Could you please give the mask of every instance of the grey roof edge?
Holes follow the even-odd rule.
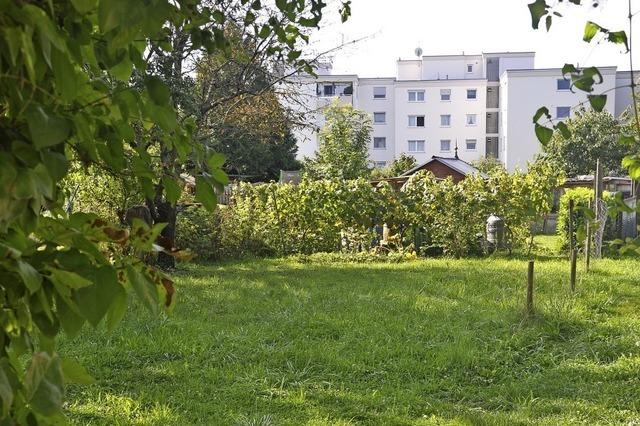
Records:
[[[453,157],[444,157],[433,155],[429,160],[416,166],[400,175],[401,176],[409,176],[428,164],[434,161],[438,161],[449,167],[454,170],[466,176],[470,174],[468,170],[464,170],[454,164],[452,164],[447,161],[440,161],[442,160],[446,160],[458,162],[462,162],[470,168],[474,170],[472,173],[476,173],[482,177],[487,177],[487,175],[481,172],[476,168],[462,159]]]

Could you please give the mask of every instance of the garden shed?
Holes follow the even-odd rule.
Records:
[[[454,182],[457,183],[463,180],[468,176],[475,175],[486,176],[476,168],[470,164],[461,159],[457,155],[453,157],[447,157],[433,156],[430,160],[411,169],[403,173],[401,176],[406,177],[410,176],[422,170],[430,171],[437,178],[445,179],[450,176]]]

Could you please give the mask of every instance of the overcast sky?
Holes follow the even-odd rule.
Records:
[[[424,55],[516,51],[536,51],[536,68],[560,67],[565,63],[577,63],[581,66],[598,65],[615,65],[624,70],[629,69],[628,57],[620,46],[605,42],[588,44],[581,40],[586,20],[591,20],[611,30],[628,30],[627,0],[603,0],[600,8],[567,6],[563,8],[564,18],[556,18],[549,34],[544,30],[533,31],[527,5],[531,0],[352,0],[352,15],[346,24],[341,24],[335,12],[330,12],[323,28],[312,36],[311,50],[323,51],[349,41],[365,37],[364,41],[344,48],[333,54],[333,73],[354,73],[364,77],[395,76],[395,61],[400,57],[404,59],[414,58],[415,47],[421,47]],[[640,25],[634,25],[635,30],[633,41],[637,46],[634,56],[634,68],[640,68]],[[632,12],[640,12],[640,0],[632,0]],[[590,5],[593,0],[582,0]],[[640,13],[634,18],[640,22]]]

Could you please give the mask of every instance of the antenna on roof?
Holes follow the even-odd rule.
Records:
[[[421,57],[423,52],[423,51],[421,47],[417,47],[414,51],[414,52],[417,57]]]
[[[458,154],[458,139],[456,138],[454,153],[454,157],[455,159],[459,159]]]

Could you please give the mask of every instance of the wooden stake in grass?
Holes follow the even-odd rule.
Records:
[[[534,262],[532,259],[528,264],[527,290],[526,309],[527,314],[530,315],[533,313],[534,307],[533,302],[534,280]]]
[[[569,229],[569,253],[572,253],[574,247],[573,218],[574,200],[570,198],[568,207],[569,211],[569,221],[568,225]]]
[[[585,253],[585,272],[589,272],[590,263],[591,243],[591,228],[590,224],[591,220],[587,217],[586,230]],[[589,208],[591,211],[592,206],[592,202],[590,199],[589,204]]]
[[[575,292],[576,282],[576,272],[577,254],[577,250],[573,249],[571,253],[571,267],[570,278],[571,290]]]

